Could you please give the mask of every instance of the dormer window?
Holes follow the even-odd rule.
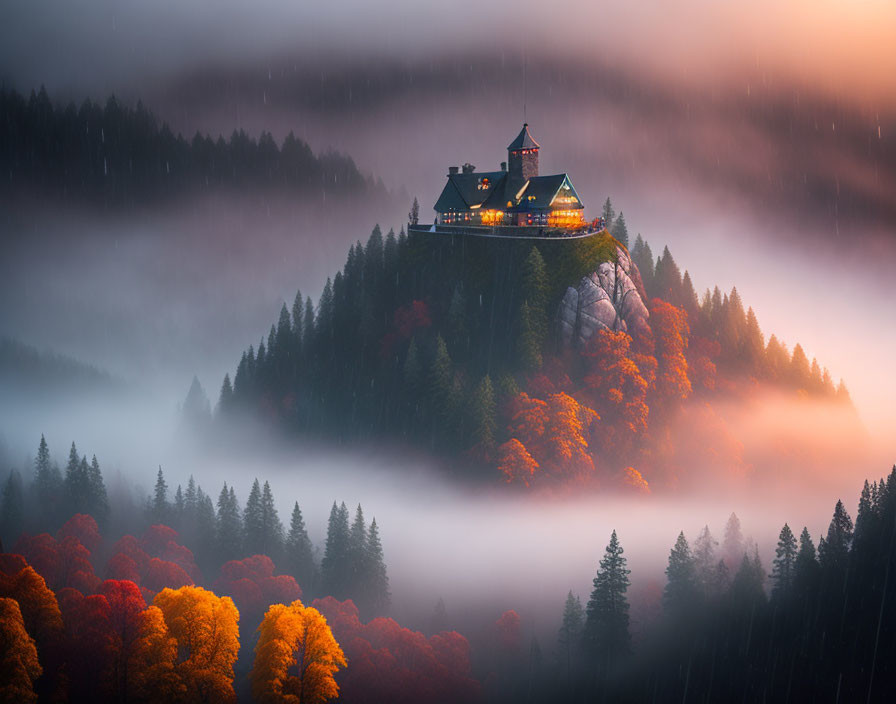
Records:
[[[490,181],[487,177],[483,177],[479,179],[477,187],[480,190],[488,190],[490,186]]]

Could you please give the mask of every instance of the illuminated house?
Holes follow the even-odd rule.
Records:
[[[434,207],[437,214],[437,224],[446,225],[535,227],[553,229],[576,229],[585,227],[584,207],[567,174],[540,176],[538,172],[538,160],[539,146],[529,133],[528,124],[524,124],[519,134],[508,147],[508,162],[502,162],[500,171],[476,172],[472,164],[449,168],[448,180]]]

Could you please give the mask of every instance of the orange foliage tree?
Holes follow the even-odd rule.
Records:
[[[519,483],[528,487],[539,465],[532,457],[522,443],[514,437],[498,447],[498,468],[508,483]]]
[[[563,392],[550,395],[547,401],[530,397],[523,391],[511,403],[511,419],[509,433],[513,439],[517,439],[546,477],[564,480],[574,479],[581,480],[594,473],[594,465],[589,453],[589,439],[593,424],[599,417],[594,411]],[[512,471],[512,477],[525,476],[529,469],[525,457],[514,444],[505,444],[502,459],[507,459],[507,469]]]
[[[687,312],[655,297],[651,303],[650,320],[655,339],[658,364],[656,386],[657,394],[661,400],[673,403],[687,399],[692,390],[688,372],[688,365],[685,355],[688,345],[689,330]]]
[[[642,375],[639,367],[632,358],[630,350],[632,339],[624,331],[613,331],[604,329],[597,332],[591,339],[582,354],[586,361],[585,394],[598,410],[602,420],[597,429],[601,447],[612,450],[616,454],[625,454],[632,448],[634,441],[646,431],[649,410],[646,400],[648,382]],[[642,365],[653,359],[647,355],[641,355]]]
[[[192,698],[187,699],[188,689],[178,668],[178,641],[170,635],[162,610],[155,606],[150,606],[140,613],[140,627],[127,662],[127,669],[132,675],[124,682],[127,701],[172,703],[186,701],[231,701],[234,697],[224,689],[223,696],[215,696],[219,691],[213,688],[209,699],[197,699],[195,690],[191,692]]]
[[[229,702],[235,700],[233,666],[237,658],[239,649],[239,613],[230,597],[220,597],[200,587],[185,586],[178,589],[165,588],[155,596],[153,604],[161,611],[169,634],[177,642],[177,651],[186,656],[176,663],[176,670],[187,693],[187,699],[191,701],[216,702]]]
[[[339,692],[334,676],[340,667],[346,667],[346,659],[323,615],[314,607],[305,607],[298,599],[289,605],[275,604],[269,608],[259,628],[259,638],[255,650],[255,660],[250,677],[254,699],[261,702],[294,702],[298,704],[314,704],[336,698]]]
[[[34,640],[29,636],[18,602],[10,598],[0,598],[0,668],[0,701],[26,704],[37,701],[37,696],[34,690],[33,683],[42,673]]]

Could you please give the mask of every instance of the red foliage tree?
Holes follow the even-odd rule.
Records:
[[[389,701],[398,704],[417,702],[443,702],[474,701],[479,695],[479,684],[472,678],[469,657],[469,647],[465,638],[456,632],[444,632],[429,638],[420,633],[402,627],[391,618],[377,618],[364,625],[360,622],[357,609],[351,600],[340,602],[331,597],[316,600],[312,605],[325,615],[337,639],[342,646],[350,665],[336,676],[342,696],[348,701],[366,703]]]
[[[65,652],[69,682],[69,698],[75,701],[87,701],[110,698],[114,657],[114,639],[111,623],[111,612],[109,603],[104,595],[85,596],[76,589],[66,588],[57,593],[65,629]]]
[[[293,577],[286,575],[274,575],[275,566],[272,560],[264,555],[255,555],[241,560],[229,561],[222,566],[220,576],[214,585],[215,591],[232,597],[240,611],[249,615],[248,620],[254,624],[258,617],[271,605],[277,603],[289,604],[301,597],[301,589]]]
[[[137,642],[140,637],[146,603],[139,587],[133,581],[108,579],[101,584],[98,591],[105,597],[109,606],[109,626],[112,648],[110,684],[115,700],[122,701],[129,690],[130,672],[130,664],[134,655]]]
[[[88,514],[74,514],[60,529],[57,533],[57,540],[61,541],[70,536],[75,538],[92,553],[102,544],[102,538],[97,523],[93,517]]]
[[[409,340],[419,329],[430,327],[432,323],[428,306],[424,301],[414,300],[410,304],[400,307],[395,311],[391,328],[381,341],[381,353],[384,357],[388,357],[398,342]]]

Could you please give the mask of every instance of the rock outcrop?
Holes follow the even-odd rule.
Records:
[[[577,288],[568,288],[560,304],[558,314],[559,333],[564,344],[584,345],[599,329],[620,330],[632,333],[643,328],[649,329],[649,314],[644,301],[645,294],[638,269],[632,262],[627,252],[618,247],[616,262],[602,262],[594,273],[582,278]]]

